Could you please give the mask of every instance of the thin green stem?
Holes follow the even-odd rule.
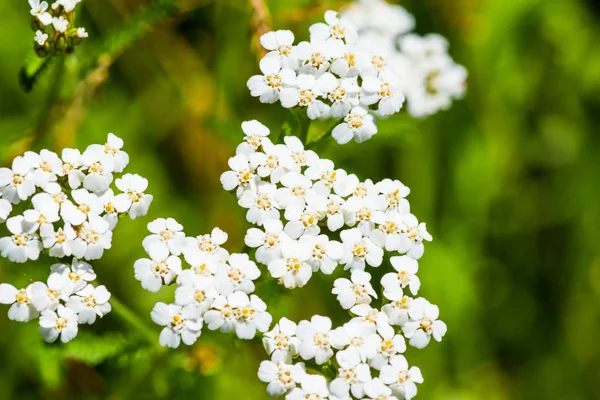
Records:
[[[123,303],[112,294],[110,301],[111,306],[114,313],[125,322],[137,331],[153,345],[162,350],[163,348],[159,346],[156,334],[152,328],[148,327],[144,321],[134,312],[129,307]]]

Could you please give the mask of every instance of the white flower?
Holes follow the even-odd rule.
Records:
[[[268,265],[268,269],[272,277],[278,279],[281,284],[290,289],[298,287],[303,287],[310,279],[312,275],[312,268],[307,262],[311,255],[311,249],[305,243],[290,240],[283,243],[281,251],[283,257],[272,260]]]
[[[16,204],[23,200],[25,200],[35,193],[35,185],[32,172],[34,167],[32,160],[22,156],[18,156],[13,160],[12,169],[4,168],[0,168],[0,192],[2,193],[2,197],[13,204]]]
[[[112,173],[115,169],[115,165],[114,158],[110,154],[105,152],[104,147],[99,145],[91,145],[85,150],[81,156],[81,161],[86,175],[83,182],[84,189],[97,193],[102,192],[108,188],[113,179]]]
[[[409,287],[412,294],[416,295],[420,287],[420,281],[416,274],[418,270],[418,262],[412,258],[405,256],[395,256],[390,258],[390,261],[397,273],[391,273],[385,274],[382,278],[381,283],[384,289],[384,295],[387,299],[394,300],[402,299],[403,293],[402,289]]]
[[[20,322],[28,322],[38,317],[38,312],[32,304],[31,302],[32,294],[32,284],[23,289],[18,290],[13,286],[3,282],[0,286],[0,303],[3,304],[11,305],[8,312],[8,319]]]
[[[215,298],[219,296],[218,292],[215,288],[214,279],[211,277],[201,276],[197,276],[196,279],[186,280],[176,289],[175,295],[176,303],[181,306],[192,307],[196,308],[198,312],[202,315],[210,308]]]
[[[96,279],[96,275],[93,270],[91,265],[84,261],[83,262],[75,258],[72,261],[70,266],[65,264],[55,264],[50,267],[51,274],[56,273],[67,277],[70,281],[72,285],[72,291],[77,292],[83,289],[90,282]]]
[[[291,238],[296,239],[300,238],[303,235],[312,236],[320,234],[320,228],[318,225],[320,218],[320,213],[312,207],[289,206],[285,211],[284,217],[291,222],[286,223],[285,231]]]
[[[252,248],[257,248],[255,256],[256,260],[261,263],[267,265],[273,260],[281,258],[281,253],[282,243],[290,239],[288,235],[283,230],[283,223],[278,219],[272,219],[266,221],[263,225],[264,231],[257,228],[249,228],[245,237],[245,244]]]
[[[123,140],[112,133],[108,133],[107,142],[103,145],[96,144],[89,146],[85,153],[92,152],[97,155],[102,155],[102,157],[110,161],[112,168],[112,172],[121,173],[129,163],[129,157],[127,153],[122,150],[124,144]],[[78,28],[78,37],[79,35],[79,30],[84,28]],[[87,37],[87,32],[84,36],[79,37]]]
[[[270,177],[271,183],[275,184],[279,182],[281,178],[294,164],[289,147],[280,144],[274,145],[268,139],[264,139],[262,145],[264,153],[259,152],[251,154],[249,158],[252,165],[256,168],[258,177]]]
[[[359,106],[353,108],[348,115],[344,118],[344,122],[338,125],[333,129],[332,134],[333,138],[340,144],[345,144],[354,138],[357,143],[361,143],[371,138],[377,131],[373,116],[368,113],[367,109]]]
[[[419,223],[415,216],[411,214],[406,214],[402,216],[402,224],[401,231],[404,237],[397,250],[401,253],[406,253],[406,255],[415,259],[419,259],[423,255],[424,249],[423,240],[430,241],[432,240],[432,236],[427,232],[425,223]]]
[[[377,246],[369,239],[364,236],[358,228],[354,228],[341,232],[340,236],[344,246],[344,253],[340,263],[345,264],[345,269],[355,269],[364,270],[366,265],[367,264],[373,267],[377,267],[382,264],[383,256],[383,250]]]
[[[404,214],[410,212],[410,205],[405,198],[410,193],[410,189],[397,180],[385,179],[375,185],[377,189],[385,199],[386,210],[393,210],[401,214]]]
[[[295,48],[293,47],[294,35],[290,30],[279,30],[277,31],[267,32],[260,37],[260,44],[270,53],[267,53],[266,57],[272,57],[278,60],[281,66],[285,68],[297,69],[299,61],[295,53]]]
[[[299,167],[310,166],[319,159],[318,155],[314,151],[310,150],[305,150],[304,145],[300,139],[294,136],[284,136],[284,142],[287,147],[291,153],[291,157],[295,167],[298,172]]]
[[[160,334],[159,341],[163,347],[177,348],[182,340],[187,345],[193,345],[201,333],[203,321],[197,309],[192,307],[187,307],[183,308],[175,304],[167,304],[160,302],[156,304],[151,313],[151,318],[156,324],[164,327]]]
[[[338,354],[342,353],[344,357],[348,357],[348,359],[357,359],[364,362],[376,355],[376,349],[372,342],[372,338],[378,336],[376,332],[376,328],[373,324],[366,323],[360,319],[356,318],[351,320],[342,326],[337,328],[330,333],[331,344],[335,349],[342,350]]]
[[[330,231],[335,232],[343,226],[345,221],[342,210],[345,202],[342,198],[334,194],[330,194],[327,200],[326,216],[327,222],[327,227]]]
[[[6,225],[12,236],[0,238],[0,254],[6,258],[13,262],[22,263],[28,260],[37,260],[42,249],[42,245],[37,236],[32,229],[28,230],[24,229],[22,216],[17,216],[7,219]]]
[[[170,256],[166,247],[158,246],[150,248],[148,253],[151,259],[143,258],[136,261],[134,265],[135,274],[135,278],[140,281],[143,288],[151,292],[157,292],[163,284],[167,285],[171,284],[182,270],[180,257],[174,256]]]
[[[172,218],[158,218],[147,225],[148,230],[152,233],[143,240],[142,245],[148,253],[153,246],[163,246],[167,248],[170,253],[177,256],[180,255],[186,244],[186,238],[183,232],[183,226]]]
[[[210,330],[215,330],[220,329],[221,332],[231,332],[235,330],[237,321],[236,318],[236,312],[230,302],[235,300],[234,293],[228,296],[218,296],[213,302],[210,309],[204,315],[204,319]]]
[[[339,18],[337,12],[329,10],[325,12],[325,23],[321,23],[313,24],[310,28],[310,34],[311,42],[316,41],[323,41],[328,39],[333,40],[342,40],[347,44],[351,44],[355,42],[357,38],[356,28],[344,17]]]
[[[332,189],[336,195],[344,197],[349,195],[352,190],[348,180],[348,174],[342,169],[335,169],[334,163],[330,160],[324,159],[320,159],[305,170],[304,175],[315,182],[313,188],[317,193],[323,196],[329,195]]]
[[[326,74],[319,79],[323,81],[322,88],[331,104],[331,117],[336,118],[340,118],[345,116],[350,112],[353,107],[357,106],[359,102],[358,95],[360,91],[356,78],[335,79],[332,74]]]
[[[381,381],[386,384],[401,398],[409,400],[416,396],[417,392],[417,388],[416,383],[423,383],[423,378],[420,369],[417,367],[409,367],[405,357],[401,355],[396,355],[390,359],[390,365],[382,366],[380,377]]]
[[[36,282],[31,285],[31,302],[38,311],[49,310],[56,310],[60,303],[60,301],[67,301],[69,297],[73,292],[74,285],[70,280],[68,276],[58,273],[51,273],[45,285],[43,282]]]
[[[266,352],[274,359],[281,356],[287,362],[291,362],[293,358],[297,356],[298,352],[298,346],[300,341],[296,336],[297,324],[285,317],[280,320],[271,331],[265,333],[263,336],[262,342]]]
[[[320,83],[321,79],[329,75],[334,79],[331,74],[326,73],[317,79],[314,75],[306,74],[301,74],[295,79],[294,86],[283,88],[280,93],[280,97],[281,105],[285,108],[292,108],[296,106],[306,107],[308,117],[312,120],[319,118],[325,118],[329,116],[329,106],[317,98],[323,94]]]
[[[109,188],[99,196],[99,200],[103,208],[104,214],[103,219],[107,221],[109,225],[109,229],[112,230],[116,227],[120,214],[127,212],[130,208],[132,203],[130,197],[124,194],[115,196],[113,191]]]
[[[302,74],[311,74],[316,76],[320,76],[327,71],[330,67],[332,59],[338,58],[343,56],[345,46],[342,42],[338,41],[321,40],[321,41],[314,40],[310,42],[300,42],[295,49],[296,54],[302,65],[299,71]]]
[[[327,317],[316,315],[312,317],[310,322],[305,320],[301,321],[298,325],[296,334],[300,342],[298,347],[298,351],[301,357],[306,360],[315,359],[316,364],[321,365],[328,361],[333,355],[330,342],[330,333],[332,325],[331,320]]]
[[[367,397],[362,400],[398,400],[398,398],[392,395],[392,390],[382,382],[378,377],[364,384],[364,391]]]
[[[311,256],[307,261],[308,264],[312,266],[313,272],[320,271],[329,276],[334,271],[338,264],[338,260],[342,257],[343,249],[341,243],[329,239],[327,235],[320,235],[316,236],[301,236],[300,241],[307,243],[311,250]]]
[[[369,62],[363,63],[360,67],[360,74],[362,77],[371,76],[377,76],[387,69],[390,61],[390,56],[388,46],[377,43],[369,43],[370,47],[366,49],[370,57]]]
[[[403,353],[406,349],[406,345],[404,337],[399,334],[395,334],[393,331],[383,337],[379,335],[375,335],[370,338],[375,348],[376,346],[376,355],[369,360],[369,365],[375,369],[380,370],[383,366],[388,364],[391,357],[392,357],[399,353]]]
[[[61,208],[61,215],[65,221],[75,226],[81,225],[86,220],[100,219],[99,215],[101,214],[104,208],[97,195],[89,192],[85,189],[77,189],[70,192],[75,204],[66,201]],[[104,222],[107,228],[108,228],[108,222]]]
[[[226,261],[229,257],[229,254],[227,250],[221,247],[228,239],[228,234],[216,226],[211,232],[211,234],[200,235],[195,238],[190,237],[186,238],[187,243],[184,249],[184,255],[187,262],[191,265],[198,265],[198,259],[202,259],[204,256],[208,256],[218,262]]]
[[[148,180],[136,174],[126,174],[121,177],[123,178],[116,179],[115,183],[118,189],[125,193],[116,196],[126,197],[127,205],[127,209],[129,209],[129,216],[132,219],[146,215],[153,199],[153,195],[145,194],[144,192],[147,188],[148,184]]]
[[[57,340],[60,334],[61,342],[66,343],[72,340],[78,334],[78,317],[73,310],[60,305],[57,311],[49,310],[45,310],[41,313],[40,320],[40,332],[47,342],[51,343]]]
[[[234,310],[234,314],[237,319],[235,329],[237,337],[246,340],[250,340],[254,338],[257,331],[262,332],[267,332],[272,321],[272,316],[266,311],[267,307],[265,303],[256,295],[248,295],[242,292],[235,292],[228,297],[228,301],[230,305]]]
[[[378,103],[378,107],[377,111],[380,116],[386,116],[398,113],[404,102],[404,96],[400,91],[398,79],[396,75],[391,70],[386,70],[380,73],[378,77],[372,76],[363,77],[363,81],[361,87],[361,91],[360,100],[363,105],[369,106]]]
[[[65,222],[64,228],[59,228],[55,231],[54,226],[49,224],[41,227],[40,234],[44,248],[50,249],[49,254],[52,257],[56,257],[60,258],[72,255],[73,253],[74,240],[76,239],[77,235],[71,225]]]
[[[352,78],[357,77],[360,73],[361,66],[368,62],[368,57],[364,52],[360,51],[354,46],[345,46],[343,56],[334,60],[331,66],[331,71],[338,76],[342,78]]]
[[[292,69],[287,68],[281,69],[280,61],[276,58],[272,57],[265,57],[259,63],[260,69],[263,75],[254,75],[248,80],[247,85],[253,97],[258,97],[262,103],[274,103],[278,100],[281,89],[288,85],[293,85],[296,75]]]
[[[111,295],[104,285],[96,287],[90,284],[88,285],[69,298],[66,304],[66,306],[74,311],[78,314],[78,320],[80,324],[93,324],[95,321],[97,316],[102,317],[111,311],[111,306],[108,302]]]
[[[343,16],[352,22],[361,32],[361,36],[369,34],[374,35],[380,40],[392,38],[396,38],[400,35],[404,34],[414,29],[415,25],[415,18],[402,7],[398,5],[389,3],[384,0],[359,0],[351,3],[343,12]],[[373,397],[377,396],[369,395]]]
[[[445,334],[447,330],[446,324],[442,321],[438,320],[439,314],[439,308],[422,298],[415,299],[409,311],[410,320],[404,324],[402,328],[405,336],[410,339],[408,344],[420,349],[426,347],[430,341],[432,336],[436,341],[440,342]]]
[[[180,285],[190,283],[200,278],[213,278],[222,261],[218,261],[209,255],[201,252],[197,252],[191,257],[186,258],[186,260],[191,266],[191,268],[183,270],[179,275],[176,282]]]
[[[52,20],[52,24],[55,30],[56,29],[58,32],[65,33],[68,27],[69,21],[67,20],[62,16],[58,17],[59,18],[53,17]]]
[[[258,372],[258,378],[263,382],[268,383],[267,388],[267,393],[271,396],[279,396],[296,387],[306,373],[302,363],[298,363],[293,365],[287,364],[283,358],[279,356],[274,356],[272,361],[265,360],[261,362]]]
[[[372,287],[370,283],[371,275],[365,271],[359,270],[352,270],[351,279],[341,278],[335,279],[334,286],[332,293],[337,295],[337,298],[343,309],[349,309],[358,304],[369,304],[371,301],[371,297],[377,298],[377,295]]]
[[[23,215],[23,228],[28,231],[34,232],[44,227],[52,224],[60,220],[59,213],[59,207],[57,203],[53,201],[52,196],[46,193],[38,193],[32,199],[32,204],[35,209],[25,211]]]
[[[329,395],[329,392],[326,379],[322,376],[318,375],[311,375],[305,374],[301,379],[300,388],[295,388],[284,398],[287,400],[319,399],[327,399]]]
[[[48,34],[43,33],[39,30],[37,30],[35,36],[34,40],[39,46],[43,46],[47,41],[49,36],[48,35]]]
[[[246,216],[246,220],[261,227],[266,221],[273,219],[279,219],[280,215],[279,208],[280,207],[275,198],[277,188],[274,184],[262,183],[257,186],[256,190],[248,190],[244,192],[238,202],[241,207],[248,209]]]
[[[112,237],[112,232],[108,228],[108,223],[101,218],[97,217],[91,219],[90,222],[85,222],[79,226],[76,232],[77,233],[77,237],[73,244],[72,253],[74,255],[78,258],[84,258],[87,260],[93,260],[101,258],[105,249],[109,249],[111,247]]]
[[[76,189],[80,187],[83,182],[85,178],[85,174],[79,169],[82,165],[81,158],[81,154],[79,150],[75,149],[69,149],[67,148],[62,151],[61,155],[62,161],[62,165],[60,169],[57,173],[57,175],[62,177],[67,176],[68,178],[68,183],[71,189]]]
[[[77,37],[82,38],[87,38],[88,36],[88,34],[85,28],[81,27],[79,29],[78,27],[76,33]],[[121,171],[117,171],[115,172],[119,172]]]
[[[248,254],[231,254],[227,263],[221,264],[215,275],[216,279],[215,286],[218,291],[221,295],[228,295],[236,291],[240,291],[248,294],[254,292],[255,286],[253,282],[260,276],[261,272],[253,261],[250,260]]]
[[[248,155],[253,153],[259,149],[262,145],[263,140],[268,140],[267,136],[270,134],[270,130],[263,124],[256,120],[252,120],[250,121],[243,121],[241,127],[245,135],[244,140],[236,149],[236,154],[241,154]]]
[[[66,13],[73,11],[74,7],[82,0],[58,0],[53,4],[53,8],[56,8],[55,5],[58,4],[62,5]]]
[[[29,0],[29,4],[31,8],[30,12],[32,16],[36,17],[44,25],[48,25],[52,23],[52,18],[51,14],[47,12],[48,7],[48,3],[45,1],[40,2],[40,0]]]
[[[388,316],[390,324],[399,326],[403,326],[407,322],[409,318],[408,313],[412,306],[414,299],[407,296],[403,296],[398,300],[390,302],[392,303],[387,304],[382,307],[383,312]]]
[[[231,170],[223,173],[220,178],[221,184],[225,190],[230,191],[237,189],[237,194],[238,196],[242,194],[244,190],[250,190],[256,176],[247,156],[243,154],[239,154],[229,159],[228,164]]]
[[[389,251],[395,251],[401,248],[405,249],[411,246],[411,242],[402,231],[405,227],[404,222],[404,216],[394,211],[388,211],[385,215],[384,219],[377,228],[370,232],[369,237],[375,244]]]
[[[61,171],[62,162],[58,156],[58,155],[53,152],[43,149],[39,154],[29,151],[25,153],[25,157],[29,157],[34,167],[33,178],[36,185],[41,188],[45,188],[50,182],[55,182],[57,179],[55,175]]]
[[[384,312],[372,307],[368,304],[360,304],[355,306],[350,310],[353,314],[357,315],[356,319],[371,325],[383,337],[388,337],[394,334],[394,330],[390,324],[389,316]]]
[[[363,362],[357,357],[347,355],[342,352],[338,352],[336,356],[339,365],[337,377],[331,382],[330,387],[331,393],[339,398],[348,398],[350,392],[355,398],[362,398],[364,395],[364,385],[371,380],[370,368],[367,364]]]
[[[10,202],[4,199],[0,199],[0,223],[4,223],[12,211],[12,206]]]
[[[345,203],[343,208],[346,224],[349,226],[354,226],[358,223],[358,229],[365,235],[369,235],[375,227],[375,224],[381,224],[385,222],[387,218],[384,212],[382,211],[383,205],[378,196],[371,196],[367,195],[363,197],[351,196]]]
[[[296,171],[290,171],[282,176],[280,182],[283,187],[277,190],[276,198],[278,203],[283,209],[291,206],[304,207],[306,203],[305,197],[312,185],[312,181]]]

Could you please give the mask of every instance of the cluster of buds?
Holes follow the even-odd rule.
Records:
[[[73,52],[75,47],[80,43],[82,39],[89,36],[85,29],[74,25],[75,14],[74,9],[81,0],[58,0],[50,5],[45,1],[35,0],[29,0],[29,4],[31,8],[32,22],[31,27],[35,33],[34,42],[34,48],[39,57],[44,57],[57,53],[69,53]]]

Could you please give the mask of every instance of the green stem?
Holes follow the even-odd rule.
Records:
[[[125,304],[123,303],[112,294],[110,301],[112,307],[112,311],[120,318],[141,334],[145,338],[153,345],[162,350],[163,348],[159,346],[158,338],[153,329],[147,326],[145,322]]]
[[[54,57],[50,56],[43,58],[39,58],[36,54],[34,59],[33,56],[30,61],[25,65],[22,68],[19,73],[19,81],[23,89],[26,93],[30,92],[42,73],[47,69]]]

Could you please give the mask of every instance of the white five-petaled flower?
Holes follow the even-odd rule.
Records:
[[[380,377],[381,381],[389,386],[395,394],[402,398],[409,400],[416,396],[417,392],[417,388],[416,383],[423,383],[423,378],[420,369],[417,367],[409,367],[408,363],[405,357],[401,355],[396,355],[390,359],[390,364],[382,367]]]
[[[45,33],[43,33],[39,30],[37,30],[35,35],[34,40],[39,46],[42,46],[47,42],[49,35]]]
[[[38,193],[32,199],[33,209],[25,211],[23,215],[23,221],[22,223],[25,230],[34,232],[54,223],[60,220],[59,213],[59,207],[57,203],[53,201],[52,197],[46,193]]]
[[[189,307],[184,307],[174,304],[167,304],[160,302],[156,304],[151,313],[152,320],[157,324],[164,327],[160,334],[159,341],[162,346],[173,348],[177,348],[182,340],[187,345],[193,345],[201,333],[203,321],[197,308]]]
[[[221,247],[228,239],[228,234],[216,226],[210,233],[198,236],[195,238],[186,238],[186,245],[184,249],[184,255],[187,262],[191,265],[197,265],[200,258],[201,260],[204,256],[208,256],[218,262],[228,261],[229,253],[225,248]]]
[[[248,254],[231,254],[227,263],[220,264],[215,274],[216,281],[215,284],[219,293],[226,296],[236,291],[240,291],[248,294],[254,292],[255,286],[253,281],[257,279],[261,273],[256,264],[250,260]]]
[[[358,304],[368,304],[371,302],[371,298],[377,298],[377,295],[372,287],[370,282],[371,276],[370,274],[362,270],[352,270],[351,279],[343,278],[339,278],[335,280],[332,293],[337,295],[337,298],[343,309],[349,309]]]
[[[3,282],[0,286],[0,303],[3,304],[11,305],[8,312],[8,319],[20,322],[27,322],[37,318],[39,314],[38,312],[31,302],[32,294],[32,284],[22,289],[17,289],[13,286]]]
[[[0,192],[3,198],[7,200],[13,204],[17,204],[21,201],[25,200],[35,193],[35,185],[33,173],[34,163],[29,157],[22,156],[18,156],[13,160],[12,169],[6,168],[0,168]]]
[[[196,308],[202,316],[211,306],[214,300],[219,296],[219,292],[215,288],[214,279],[211,277],[194,275],[194,279],[180,281],[180,286],[176,289],[175,296],[175,300],[178,305]]]
[[[279,61],[281,67],[286,68],[297,69],[299,61],[293,44],[294,40],[294,34],[288,30],[279,30],[265,33],[260,38],[260,44],[270,53],[267,53],[266,57],[274,58]]]
[[[51,274],[55,273],[66,276],[71,282],[73,292],[78,292],[88,285],[88,283],[96,279],[96,275],[92,267],[89,263],[73,258],[70,266],[66,264],[55,264],[50,267]]]
[[[283,357],[275,354],[272,360],[266,360],[261,362],[258,372],[258,378],[267,384],[267,393],[271,396],[280,396],[297,386],[300,382],[306,373],[302,363],[297,363],[292,365],[287,363]]]
[[[253,97],[258,97],[262,103],[275,103],[279,98],[280,92],[284,87],[293,85],[295,80],[296,74],[293,69],[285,68],[281,68],[280,60],[274,57],[265,57],[260,62],[259,66],[263,75],[254,75],[248,80],[247,85],[250,90]]]
[[[256,260],[261,263],[267,265],[273,260],[281,258],[282,243],[286,241],[291,240],[287,234],[283,231],[283,223],[278,219],[269,219],[263,225],[264,231],[257,228],[249,228],[245,236],[245,244],[252,248],[257,248],[255,256]]]
[[[315,315],[308,321],[304,320],[299,323],[296,332],[297,337],[300,341],[298,348],[299,353],[302,358],[306,360],[315,359],[316,364],[321,365],[328,361],[334,355],[330,341],[330,333],[332,325],[331,320],[327,317]]]
[[[147,225],[148,230],[152,233],[143,240],[142,245],[148,253],[153,246],[163,246],[167,248],[170,253],[177,256],[181,254],[186,244],[186,240],[182,225],[172,218],[158,218]]]
[[[268,268],[271,276],[279,280],[285,287],[290,289],[298,287],[303,287],[310,279],[312,275],[312,268],[307,262],[311,256],[311,249],[305,243],[291,240],[283,242],[281,251],[282,257],[273,260],[269,263]]]
[[[71,309],[62,305],[60,305],[56,311],[52,310],[45,310],[41,313],[40,320],[40,332],[47,342],[51,343],[57,340],[60,335],[61,342],[66,343],[72,340],[78,334],[78,315]]]
[[[322,101],[317,98],[323,95],[322,79],[332,74],[327,73],[317,79],[314,75],[306,74],[301,74],[295,78],[294,82],[289,82],[290,86],[282,89],[280,92],[280,97],[281,105],[285,108],[292,108],[296,106],[307,108],[307,115],[312,120],[319,118],[324,118],[329,117],[330,107]]]
[[[262,341],[267,354],[271,355],[273,360],[280,356],[287,362],[291,362],[294,357],[298,354],[298,346],[300,341],[296,336],[297,324],[285,317],[280,320],[271,331],[264,333]]]
[[[340,232],[340,236],[343,242],[344,248],[344,254],[339,263],[345,264],[345,269],[355,269],[364,270],[367,264],[373,267],[377,267],[382,264],[383,256],[383,250],[362,234],[358,228],[354,228]]]
[[[267,183],[262,183],[257,186],[256,190],[246,190],[242,195],[238,202],[240,206],[248,209],[246,216],[248,221],[257,225],[261,226],[267,221],[273,219],[279,219],[279,205],[277,202],[275,197],[277,189],[275,185]]]
[[[290,393],[286,395],[286,400],[302,400],[306,399],[315,400],[324,400],[328,399],[329,393],[327,382],[323,376],[319,375],[312,375],[306,374],[301,378],[300,387],[293,388]]]
[[[166,247],[162,246],[149,247],[149,253],[150,259],[144,258],[137,260],[134,265],[135,274],[135,278],[140,281],[143,288],[151,292],[157,292],[162,286],[171,284],[182,270],[181,261],[179,257],[170,255]]]
[[[332,132],[333,138],[340,144],[345,144],[354,139],[356,142],[361,143],[371,138],[377,131],[373,116],[369,114],[367,109],[357,106],[352,109],[348,115],[344,118],[344,122],[336,126]]]
[[[102,317],[111,311],[111,306],[108,302],[111,295],[104,285],[96,287],[90,284],[89,284],[69,298],[66,304],[67,306],[78,314],[78,322],[81,324],[93,324],[96,320],[97,317]]]
[[[148,186],[148,180],[136,174],[126,174],[115,181],[116,187],[124,193],[116,196],[116,197],[123,196],[127,198],[122,202],[127,204],[128,213],[131,219],[144,216],[146,215],[153,199],[152,195],[144,193]]]
[[[69,297],[73,292],[75,286],[66,275],[58,273],[51,273],[46,284],[42,282],[36,282],[31,285],[31,302],[38,311],[49,310],[56,310],[59,306],[61,301],[67,301]]]
[[[24,220],[23,216],[10,217],[5,223],[12,236],[0,238],[0,254],[13,262],[22,263],[28,260],[37,260],[42,249],[42,245],[35,231],[35,227],[26,228],[23,224]]]
[[[336,355],[336,359],[339,365],[337,377],[330,383],[330,389],[332,394],[339,398],[348,398],[350,393],[356,398],[362,398],[365,394],[364,389],[364,385],[371,380],[370,367],[353,354],[351,355],[339,351]]]
[[[409,312],[410,320],[404,324],[402,328],[404,334],[409,340],[409,344],[420,349],[426,347],[432,337],[440,343],[447,330],[446,324],[442,321],[438,320],[439,314],[439,308],[423,298],[419,298],[414,300]]]
[[[62,16],[52,18],[52,24],[55,30],[62,33],[66,32],[66,31],[68,27],[69,21],[67,20],[61,15]]]
[[[70,256],[73,254],[74,244],[77,234],[70,224],[65,223],[64,228],[59,228],[55,230],[53,225],[48,224],[41,227],[40,230],[40,235],[44,248],[49,249],[49,256],[62,258],[60,257]]]
[[[409,287],[412,294],[416,295],[420,287],[420,281],[416,274],[418,270],[418,262],[412,258],[407,256],[395,256],[390,258],[390,261],[397,273],[392,272],[384,275],[382,278],[381,283],[384,289],[384,295],[387,299],[394,300],[398,300],[402,298],[404,288]]]
[[[338,17],[338,13],[330,10],[325,12],[325,23],[321,23],[313,24],[310,28],[311,41],[335,40],[339,40],[343,41],[347,44],[351,44],[355,42],[357,38],[356,28],[344,17]]]

